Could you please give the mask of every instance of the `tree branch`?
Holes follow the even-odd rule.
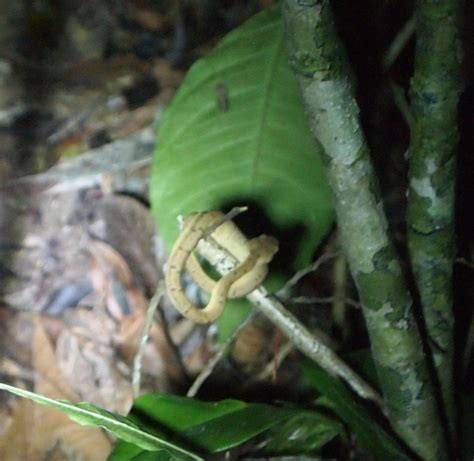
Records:
[[[418,0],[416,12],[416,29],[417,39],[414,75],[411,82],[411,102],[413,118],[410,154],[410,178],[407,215],[409,252],[422,306],[430,347],[451,429],[454,434],[455,411],[453,383],[453,326],[454,320],[452,310],[452,270],[455,256],[454,221],[455,155],[458,143],[457,108],[461,87],[459,53],[459,27],[458,22],[461,4],[461,0],[441,0],[437,2]]]
[[[286,335],[296,348],[331,374],[342,379],[362,398],[371,400],[381,407],[383,403],[381,398],[377,392],[359,376],[324,343],[323,335],[318,336],[316,332],[309,332],[301,322],[281,304],[277,298],[271,295],[261,286],[246,297],[255,306]],[[215,243],[202,239],[197,247],[200,254],[210,262],[221,274],[225,275],[237,265],[237,261],[231,257]]]
[[[286,0],[283,4],[283,14],[286,26],[291,65],[297,77],[306,109],[308,122],[315,137],[324,148],[327,175],[336,199],[336,208],[343,246],[347,256],[351,272],[358,288],[371,344],[372,352],[391,422],[396,431],[414,451],[427,460],[448,459],[447,451],[434,394],[434,390],[412,308],[412,300],[405,284],[397,255],[387,233],[387,224],[378,190],[378,185],[369,156],[369,151],[359,123],[359,113],[354,94],[349,67],[342,45],[336,32],[328,0]]]

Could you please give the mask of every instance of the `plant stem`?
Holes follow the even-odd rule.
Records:
[[[452,293],[452,271],[455,255],[454,224],[455,155],[458,142],[457,105],[461,88],[459,53],[459,20],[461,0],[443,0],[437,1],[419,0],[416,9],[416,30],[417,38],[414,75],[412,79],[410,92],[413,118],[409,173],[410,177],[407,214],[409,251],[413,270],[420,296],[430,348],[451,430],[454,435],[455,409],[453,383],[453,332]]]
[[[142,362],[150,332],[153,323],[154,315],[162,298],[166,291],[164,281],[160,281],[155,293],[150,301],[149,307],[148,307],[143,328],[143,332],[140,338],[139,347],[134,359],[132,377],[132,384],[133,394],[135,398],[139,396],[140,392],[141,376]]]
[[[325,344],[323,332],[315,330],[311,332],[291,313],[283,305],[276,297],[270,295],[262,285],[248,295],[247,299],[283,332],[296,348],[309,358],[317,363],[330,374],[343,380],[362,398],[371,400],[381,408],[383,407],[383,402],[379,394],[347,365],[332,349]],[[212,264],[223,276],[237,266],[237,261],[209,238],[201,240],[198,244],[197,248],[200,254]]]
[[[291,64],[299,82],[311,130],[324,149],[327,175],[336,199],[336,209],[342,241],[353,277],[357,285],[370,338],[372,351],[390,420],[395,430],[410,447],[425,460],[448,459],[447,451],[427,362],[413,312],[413,303],[404,281],[397,254],[387,234],[387,224],[378,189],[378,185],[369,156],[369,150],[360,125],[358,108],[355,101],[349,66],[341,43],[336,32],[328,0],[286,0],[283,4],[283,14],[286,25]]]
[[[412,37],[415,31],[415,17],[411,16],[405,24],[399,31],[390,45],[385,54],[382,61],[382,66],[385,71],[389,69],[397,59],[409,41]]]

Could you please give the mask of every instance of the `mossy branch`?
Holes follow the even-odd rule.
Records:
[[[339,228],[351,271],[358,288],[371,343],[372,352],[391,422],[398,434],[425,460],[448,459],[447,450],[437,409],[434,390],[412,308],[412,300],[405,285],[397,255],[387,233],[387,224],[378,190],[378,185],[369,157],[369,151],[360,126],[358,111],[346,56],[335,29],[328,0],[286,0],[283,4],[283,14],[286,26],[291,64],[296,74],[302,93],[311,130],[324,149],[328,179],[335,194]]]
[[[430,347],[450,425],[454,429],[453,347],[452,272],[455,252],[454,233],[454,209],[455,155],[458,142],[457,107],[461,86],[459,71],[459,28],[458,23],[461,0],[443,0],[437,1],[419,0],[416,9],[416,41],[415,71],[411,83],[410,95],[413,118],[409,173],[410,177],[407,215],[410,258],[420,296]]]

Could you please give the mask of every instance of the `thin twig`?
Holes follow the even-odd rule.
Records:
[[[323,339],[315,333],[311,333],[292,313],[288,311],[276,297],[270,295],[264,288],[260,287],[247,296],[250,302],[255,306],[275,324],[301,352],[314,361],[331,374],[337,376],[342,379],[362,398],[371,400],[376,403],[379,407],[383,408],[383,401],[380,395],[358,375],[325,344]],[[212,237],[207,240],[201,240],[198,245],[198,250],[221,274],[226,274],[237,265],[237,261],[212,243]]]
[[[415,123],[413,114],[407,99],[403,88],[392,80],[389,81],[389,86],[392,93],[395,105],[401,114],[406,123],[410,129],[413,129]]]
[[[382,61],[382,66],[385,71],[389,69],[396,60],[409,41],[413,36],[415,32],[416,24],[415,15],[413,14],[410,18],[405,24],[399,31],[390,45],[385,54]]]
[[[159,304],[166,290],[164,280],[159,282],[155,293],[151,299],[147,311],[142,335],[141,336],[138,350],[135,356],[133,365],[132,382],[132,388],[134,397],[138,396],[140,391],[141,375],[142,362],[151,327],[152,327],[154,315]]]
[[[228,339],[224,342],[215,355],[211,358],[203,369],[197,377],[187,392],[187,397],[194,397],[197,393],[202,385],[205,381],[210,375],[218,363],[222,358],[227,351],[240,333],[253,319],[255,315],[254,313],[251,313],[236,329]]]
[[[339,254],[337,253],[332,253],[324,254],[311,264],[310,265],[295,273],[295,275],[288,280],[282,288],[278,291],[277,296],[283,298],[287,297],[287,293],[304,277],[310,273],[318,270],[321,265],[330,260],[336,257]]]
[[[183,361],[177,344],[181,344],[176,339],[170,330],[168,319],[167,319],[163,308],[158,303],[158,311],[160,318],[162,326],[162,330],[166,340],[174,356],[183,376],[187,379],[189,375],[188,371]]]
[[[466,258],[458,257],[460,258],[456,258],[455,261],[458,264],[460,264],[465,266],[471,269],[474,269],[474,264],[473,262],[466,259]]]
[[[256,377],[256,381],[265,381],[268,377],[273,375],[275,371],[275,364],[280,365],[284,360],[294,349],[294,345],[289,340],[281,347],[277,354],[265,367]]]
[[[215,223],[208,227],[203,234],[203,238],[207,238],[209,236],[220,226],[225,222],[232,220],[238,215],[248,210],[248,206],[237,206],[234,207]],[[178,219],[178,224],[182,232],[185,220],[183,215],[179,215],[177,219]]]
[[[236,216],[248,210],[248,206],[238,206],[234,207],[228,212],[216,223],[211,226],[207,229],[206,230],[203,236],[203,238],[205,238],[212,234],[216,229],[224,223],[224,222],[233,220]]]

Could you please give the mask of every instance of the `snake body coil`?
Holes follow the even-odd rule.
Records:
[[[245,236],[233,222],[225,219],[225,215],[217,211],[197,213],[190,216],[185,220],[183,230],[174,245],[170,255],[166,277],[166,283],[169,295],[176,308],[185,316],[199,323],[209,323],[215,320],[222,314],[227,297],[243,297],[255,289],[262,283],[268,272],[268,264],[278,248],[278,243],[274,238],[264,235],[248,240]],[[209,237],[241,263],[218,281],[213,280],[204,272],[196,258],[192,253],[201,239],[206,237],[206,232],[215,227]],[[195,305],[186,297],[181,284],[181,274],[185,267],[196,282],[200,287],[211,294],[209,303],[202,309]]]

